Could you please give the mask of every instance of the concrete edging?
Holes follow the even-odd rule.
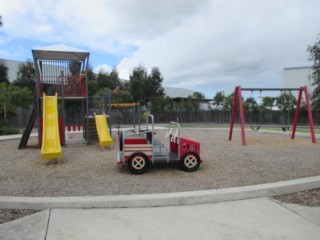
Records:
[[[307,190],[316,188],[320,188],[320,176],[315,176],[313,177],[303,178],[299,179],[266,184],[211,190],[206,190],[185,192],[153,194],[131,195],[103,196],[91,196],[69,197],[20,197],[0,196],[0,209],[31,209],[40,210],[56,208],[122,208],[145,207],[171,206],[210,203],[248,199],[253,198],[268,197]]]

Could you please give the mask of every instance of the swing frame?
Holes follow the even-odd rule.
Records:
[[[232,140],[233,128],[237,109],[237,105],[239,105],[240,123],[241,129],[242,145],[246,145],[245,130],[244,112],[243,109],[242,91],[299,91],[296,108],[294,120],[292,128],[291,139],[294,139],[299,117],[301,103],[302,95],[303,91],[305,95],[306,106],[307,104],[308,120],[309,124],[312,143],[316,143],[316,139],[315,135],[313,119],[311,108],[308,91],[307,86],[303,86],[299,88],[241,88],[241,86],[236,86],[235,88],[232,109],[230,125],[229,136],[229,140]]]
[[[251,129],[256,132],[257,131],[259,131],[261,127],[261,120],[262,116],[261,112],[262,96],[262,91],[260,91],[259,98],[260,98],[259,111],[259,120],[258,125],[257,123],[255,127],[252,123],[253,113],[253,109],[251,109]],[[253,92],[254,92],[252,89],[251,94],[252,99],[253,97]]]
[[[281,116],[282,126],[281,128],[283,131],[284,132],[288,131],[290,128],[289,129],[290,117],[290,110],[289,108],[287,117],[286,121],[287,119],[287,124],[285,124],[284,111],[285,113],[284,107],[282,107],[281,112]],[[287,90],[284,91],[282,90],[281,89],[280,96],[284,93],[286,93]],[[291,94],[291,90],[289,90],[289,95]],[[283,102],[282,103],[283,105]]]

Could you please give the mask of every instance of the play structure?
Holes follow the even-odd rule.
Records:
[[[111,138],[112,136],[112,130],[111,125],[112,127],[111,110],[111,105],[110,107],[111,98],[110,94],[106,94],[108,95],[100,96],[90,96],[89,99],[89,127],[88,131],[89,133],[90,139],[98,139],[100,142],[100,137],[104,138],[104,139],[108,136],[102,136],[102,134],[109,134]],[[103,126],[106,125],[106,132],[100,132],[100,136],[98,131],[101,131],[101,126]],[[100,143],[101,146],[106,146],[109,144],[104,143]],[[106,121],[105,123],[103,122]]]
[[[176,122],[170,122],[170,131],[166,134],[166,138],[169,139],[169,148],[155,138],[154,123],[154,119],[153,115],[146,115],[146,125],[137,129],[122,130],[120,133],[119,140],[118,164],[122,165],[126,164],[131,172],[135,174],[141,174],[147,171],[150,165],[159,162],[165,162],[167,163],[175,161],[175,162],[180,162],[181,169],[188,172],[196,171],[202,161],[200,157],[200,143],[192,139],[180,136],[180,124]]]
[[[57,96],[57,107],[58,120],[54,122],[59,130],[59,134],[50,135],[51,140],[62,145],[85,143],[89,142],[88,125],[88,110],[87,79],[86,75],[88,70],[89,52],[63,45],[55,45],[51,46],[32,50],[34,60],[36,75],[36,88],[37,96],[34,107],[19,145],[19,149],[24,148],[28,141],[31,131],[37,119],[38,133],[38,141],[39,147],[47,143],[43,133],[47,130],[45,126],[48,112],[46,107],[45,98],[53,96]],[[73,134],[72,138],[69,137],[71,132],[77,134]],[[50,155],[49,150],[47,150],[46,156]],[[59,141],[55,138],[59,137]]]
[[[315,133],[314,129],[313,118],[311,108],[308,91],[307,87],[305,86],[298,88],[243,88],[240,86],[235,87],[232,109],[230,125],[229,136],[229,140],[232,140],[233,128],[235,120],[238,105],[239,109],[239,114],[241,130],[242,145],[246,145],[245,130],[244,113],[243,108],[242,91],[260,91],[260,93],[263,91],[298,91],[298,98],[296,104],[296,109],[292,128],[291,139],[295,139],[295,134],[299,118],[300,106],[301,108],[302,93],[304,93],[305,101],[307,109],[309,126],[311,135],[312,143],[316,143]]]
[[[107,117],[104,112],[102,115],[96,115],[96,113],[94,113],[94,115],[99,141],[100,146],[109,146],[113,144],[113,141],[109,130],[107,121]]]
[[[44,92],[43,97],[43,109],[42,140],[41,155],[41,159],[48,159],[55,158],[62,159],[62,153],[60,141],[60,136],[58,124],[57,96],[57,93],[53,96],[47,96]]]
[[[96,126],[96,122],[94,116],[94,112],[97,115],[105,115],[107,120],[106,124],[108,125],[109,133],[112,137],[112,130],[111,126],[118,129],[118,134],[120,131],[120,126],[121,124],[125,125],[132,124],[135,129],[136,125],[140,124],[140,117],[139,119],[140,111],[140,104],[135,102],[129,103],[120,103],[118,97],[118,103],[111,103],[111,98],[114,93],[110,93],[103,96],[93,96],[89,97],[89,123],[90,127],[89,131],[90,135],[90,139],[98,138],[98,128],[93,129],[96,131],[95,133],[92,131],[93,127],[91,126]],[[91,121],[93,117],[94,122]],[[116,91],[119,92],[120,90]]]

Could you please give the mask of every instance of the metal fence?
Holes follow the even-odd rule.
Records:
[[[231,117],[231,110],[211,110],[177,111],[173,111],[165,110],[162,115],[154,115],[155,123],[168,123],[171,121],[177,121],[181,123],[201,123],[224,124],[229,124]],[[246,124],[259,125],[292,125],[293,123],[295,112],[285,113],[278,111],[273,111],[257,111],[255,112],[245,111],[244,116]],[[121,115],[120,123],[125,124],[132,124],[133,118],[134,120],[132,111],[121,111],[120,115]],[[306,111],[301,111],[299,115],[299,125],[308,125],[308,115]],[[320,111],[313,111],[313,119],[315,125],[320,126]],[[239,113],[237,113],[236,123],[239,123]]]
[[[231,110],[213,110],[175,111],[165,110],[162,115],[154,115],[155,123],[168,123],[171,121],[177,121],[181,123],[194,123],[217,124],[229,124],[231,117]],[[290,112],[290,114],[279,111],[270,111],[257,111],[255,112],[245,111],[244,116],[246,125],[271,125],[292,126],[295,112]],[[142,123],[143,111],[140,114],[132,109],[122,108],[119,113],[116,109],[112,109],[111,115],[113,124],[117,125],[118,124],[138,124],[139,119]],[[24,129],[31,113],[32,107],[26,110],[18,107],[16,116],[9,118],[8,121],[12,127]],[[84,118],[79,112],[77,115],[77,109],[72,109],[72,112],[66,112],[66,119],[73,122],[78,122],[77,119],[72,119],[76,116],[80,119]],[[298,125],[308,125],[308,116],[306,111],[301,111],[299,117]],[[320,111],[313,111],[313,118],[315,126],[320,126]],[[236,115],[236,123],[239,123],[239,112]]]

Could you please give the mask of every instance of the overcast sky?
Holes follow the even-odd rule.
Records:
[[[227,94],[231,93],[236,85],[247,87],[283,87],[283,68],[288,67],[307,66],[312,64],[308,60],[307,46],[315,43],[320,32],[320,0],[164,0],[92,0],[88,1],[70,0],[0,0],[0,13],[4,24],[0,31],[0,58],[23,61],[32,58],[31,49],[56,44],[63,44],[82,49],[90,52],[90,62],[95,71],[117,67],[121,78],[128,79],[133,68],[141,63],[150,71],[153,66],[159,67],[164,77],[163,86],[180,87],[202,92],[208,98],[212,98],[216,92],[224,89]]]

